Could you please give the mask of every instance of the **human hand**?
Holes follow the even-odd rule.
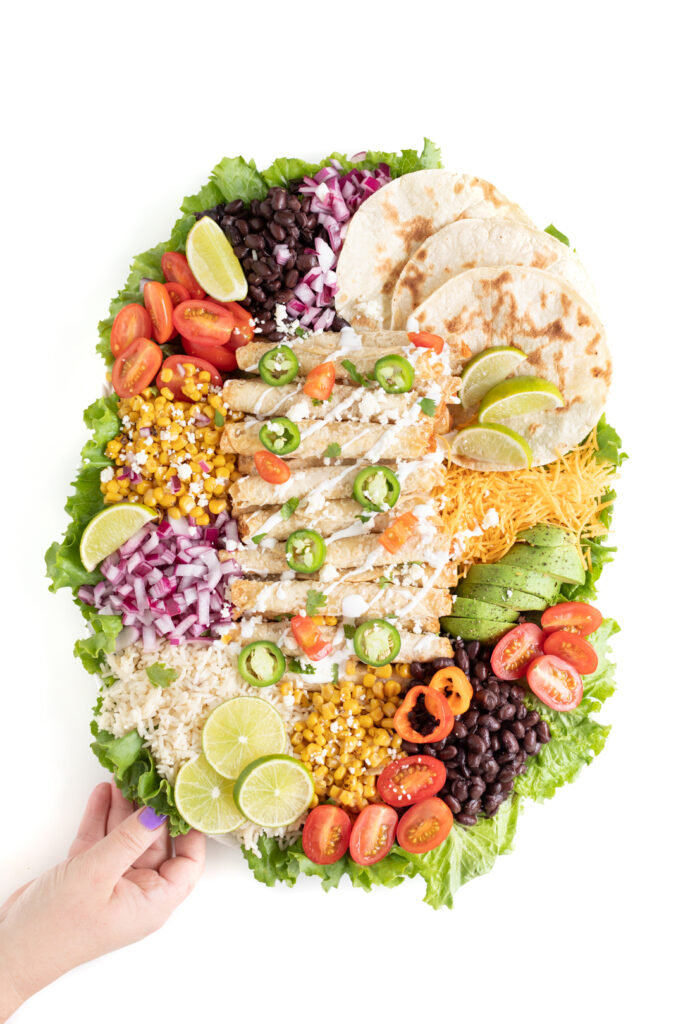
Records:
[[[79,829],[66,860],[16,891],[0,909],[0,1021],[4,1021],[26,998],[77,965],[138,940],[158,929],[195,886],[204,865],[205,836],[195,830],[175,839],[175,857],[164,817],[157,816],[151,807],[136,811],[114,784],[101,783],[91,793]]]

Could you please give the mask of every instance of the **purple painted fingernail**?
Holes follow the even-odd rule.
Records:
[[[167,815],[158,815],[151,806],[146,806],[139,815],[139,821],[143,826],[149,830],[154,830],[161,826],[167,819]]]

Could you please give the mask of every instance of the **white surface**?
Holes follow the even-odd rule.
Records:
[[[605,573],[599,605],[621,621],[619,693],[605,711],[614,728],[605,751],[581,779],[544,806],[528,806],[519,827],[515,854],[461,891],[453,913],[422,906],[420,881],[369,896],[346,887],[326,896],[313,881],[271,891],[255,883],[240,857],[212,844],[205,879],[164,930],[145,941],[78,970],[35,998],[15,1016],[23,1024],[57,1019],[102,1024],[203,1011],[227,1020],[465,1019],[523,1021],[550,1015],[555,1022],[676,1018],[680,908],[680,662],[671,653],[680,643],[680,525],[681,263],[680,56],[673,2],[449,5],[422,0],[418,4],[248,5],[244,15],[229,4],[14,5],[1,70],[7,115],[3,133],[3,345],[6,353],[2,391],[5,643],[0,720],[2,823],[0,898],[63,856],[86,798],[103,773],[87,747],[95,683],[70,656],[81,622],[66,593],[47,593],[42,552],[66,525],[61,509],[85,436],[80,412],[99,392],[102,367],[94,352],[95,330],[133,255],[166,237],[181,196],[196,191],[221,155],[243,153],[265,166],[274,156],[420,145],[424,133],[441,144],[447,166],[489,178],[544,226],[551,220],[569,235],[595,280],[617,365],[610,413],[632,457],[623,471],[614,534],[621,556]]]

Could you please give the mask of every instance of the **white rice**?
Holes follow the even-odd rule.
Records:
[[[152,754],[158,773],[172,784],[181,765],[201,752],[201,730],[210,711],[228,698],[241,695],[258,696],[270,702],[280,713],[289,736],[295,722],[305,717],[308,712],[295,705],[292,698],[281,694],[278,687],[256,688],[247,684],[237,672],[234,646],[218,642],[210,645],[190,644],[172,645],[162,641],[154,651],[144,652],[139,642],[107,657],[113,681],[102,690],[103,702],[97,719],[100,727],[119,737],[136,728]],[[285,828],[274,830],[248,824],[229,834],[229,838],[253,850],[260,835],[273,836],[284,846],[298,837],[305,815],[299,821]],[[158,661],[177,671],[178,677],[165,688],[151,685],[145,669]]]

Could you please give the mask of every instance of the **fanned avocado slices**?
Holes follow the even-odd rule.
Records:
[[[556,547],[564,545],[572,545],[575,539],[566,531],[559,527],[548,524],[537,524],[537,525],[518,534],[517,540],[522,541],[537,547]]]
[[[470,598],[454,595],[452,612],[454,616],[461,618],[487,619],[502,622],[515,623],[519,614],[513,609],[506,609],[499,606]]]
[[[458,598],[467,597],[477,601],[497,605],[510,610],[522,611],[533,610],[543,611],[547,606],[547,601],[534,595],[511,588],[473,583],[466,579],[458,585]]]
[[[451,617],[440,618],[440,623],[443,630],[452,636],[460,638],[465,641],[476,640],[487,643],[496,641],[512,628],[512,623],[486,619],[482,619]]]
[[[524,569],[547,574],[566,583],[583,584],[585,580],[585,571],[582,565],[577,549],[573,546],[566,545],[554,547],[536,547],[522,543],[517,543],[495,564],[500,565],[514,566]]]
[[[509,588],[523,591],[541,598],[550,603],[554,602],[560,586],[556,577],[547,574],[512,566],[496,563],[473,565],[468,572],[466,578],[472,582]]]

